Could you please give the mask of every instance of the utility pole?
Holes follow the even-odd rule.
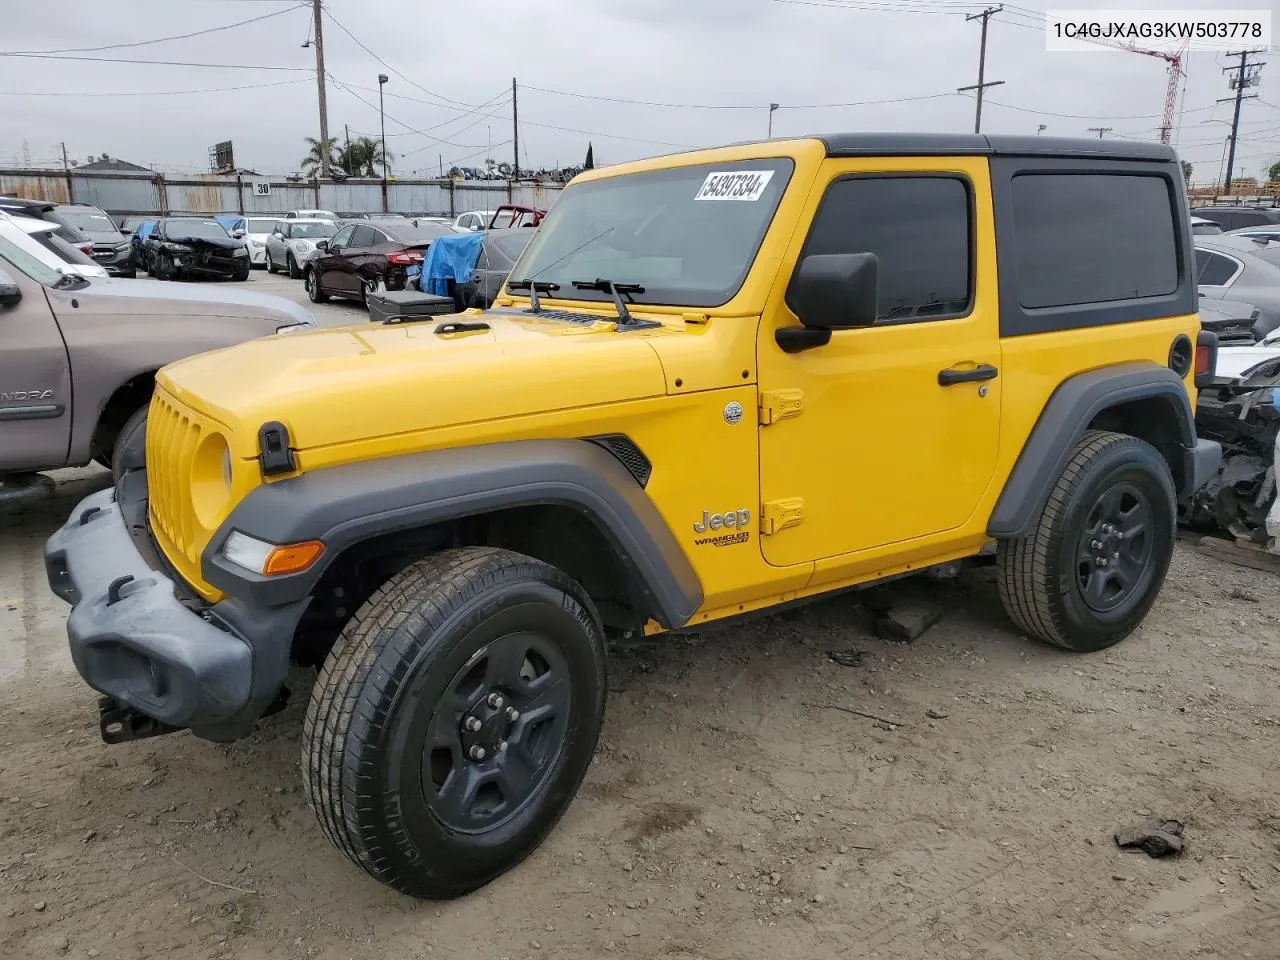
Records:
[[[988,7],[976,14],[966,15],[966,22],[978,19],[982,20],[981,31],[980,54],[977,84],[964,87],[957,88],[957,92],[976,91],[975,134],[981,132],[982,105],[985,89],[1003,84],[1004,81],[985,82],[985,62],[987,43],[988,22],[991,17],[1003,10],[1002,6]]]
[[[1252,54],[1263,52],[1257,49],[1228,52],[1227,57],[1240,57],[1239,65],[1222,68],[1224,73],[1238,72],[1230,83],[1235,87],[1234,110],[1224,188],[1225,194],[1230,194],[1232,185],[1242,101],[1247,98],[1256,98],[1256,94],[1246,97],[1244,93],[1245,89],[1258,84],[1262,62],[1250,63],[1248,59]],[[1217,102],[1227,102],[1233,98],[1221,98]]]
[[[385,74],[379,74],[377,78],[379,85],[379,102],[383,175],[381,187],[383,212],[389,212],[388,199],[388,156],[385,135],[385,114],[383,106],[383,88],[390,78]]]
[[[1105,134],[1110,132],[1115,128],[1107,127],[1091,127],[1086,129],[1090,132],[1097,132],[1099,140],[1103,139]]]
[[[769,103],[768,122],[768,139],[772,139],[772,120],[774,112],[779,109],[780,104],[776,103]]]
[[[64,173],[66,181],[68,203],[74,202],[73,189],[73,185],[65,142],[60,144],[64,169]]]
[[[513,133],[514,155],[514,164],[513,179],[519,179],[520,175],[519,146],[518,111],[517,78],[513,77],[512,84]]]
[[[349,124],[344,123],[344,133],[346,152],[345,151],[346,166],[344,168],[348,174],[353,176],[358,175],[358,171],[353,171],[349,169],[351,160]]]
[[[331,175],[324,58],[322,32],[322,9],[321,0],[312,0],[314,23],[316,66],[320,128],[321,154],[321,176],[327,178]]]

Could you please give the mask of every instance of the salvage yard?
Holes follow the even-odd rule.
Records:
[[[104,471],[63,471],[57,497],[0,523],[0,958],[300,958],[751,957],[1109,958],[1280,957],[1280,800],[1277,796],[1280,658],[1275,575],[1221,563],[1180,544],[1162,597],[1139,632],[1115,648],[1092,656],[1072,656],[1015,635],[1002,612],[991,577],[973,570],[956,581],[901,583],[888,594],[942,607],[943,620],[910,645],[877,638],[869,595],[854,595],[751,623],[614,651],[606,732],[582,793],[550,840],[514,871],[467,898],[445,904],[417,903],[372,881],[334,850],[303,803],[299,772],[299,736],[309,676],[295,672],[291,705],[244,742],[222,747],[181,734],[112,747],[99,741],[94,698],[75,674],[66,651],[62,606],[45,587],[40,547],[81,495],[106,482]],[[1185,822],[1186,853],[1162,861],[1115,848],[1113,831],[1152,814]]]

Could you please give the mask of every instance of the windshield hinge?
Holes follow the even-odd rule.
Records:
[[[281,422],[270,422],[262,425],[259,432],[260,472],[264,477],[293,472],[296,468],[294,457],[287,428]]]
[[[784,529],[800,524],[803,520],[804,500],[798,497],[792,497],[763,502],[761,510],[761,534],[766,535],[773,535]]]
[[[762,392],[759,398],[759,424],[769,425],[784,419],[798,416],[802,413],[803,399],[803,391],[799,389],[784,389]]]

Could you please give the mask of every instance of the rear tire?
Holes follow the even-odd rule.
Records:
[[[311,696],[303,732],[304,791],[325,833],[338,848],[373,877],[408,895],[431,899],[454,898],[486,884],[527,857],[551,831],[572,800],[590,764],[602,722],[606,691],[603,634],[594,606],[578,584],[562,572],[532,558],[496,548],[470,547],[445,551],[411,564],[381,587],[352,618],[329,655]]]
[[[1176,518],[1176,496],[1169,465],[1153,446],[1135,437],[1112,432],[1086,431],[1053,489],[1032,533],[1024,539],[999,541],[997,552],[1001,598],[1009,615],[1022,630],[1045,641],[1072,651],[1096,651],[1119,643],[1141,623],[1158,596],[1172,556]]]

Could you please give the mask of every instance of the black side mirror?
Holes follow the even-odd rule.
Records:
[[[325,239],[321,239],[316,242],[316,248],[320,250],[329,250],[329,240]]]
[[[8,308],[16,305],[22,300],[22,292],[20,288],[11,276],[0,269],[0,307]]]
[[[792,301],[803,326],[799,328],[779,328],[774,339],[785,352],[796,352],[829,343],[832,330],[866,327],[875,324],[878,314],[878,256],[870,253],[809,255],[802,260],[792,281]]]

